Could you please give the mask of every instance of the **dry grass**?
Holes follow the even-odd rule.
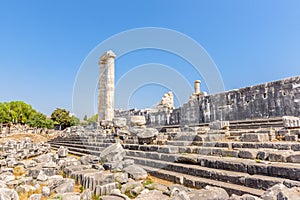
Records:
[[[150,175],[148,175],[147,180],[149,180],[153,182],[154,184],[154,182],[162,184],[166,186],[170,186],[174,185],[174,183],[169,181],[164,180]]]
[[[26,171],[23,166],[18,166],[14,167],[13,171],[13,175],[17,177],[20,176],[21,176],[26,173]]]
[[[82,193],[84,191],[84,187],[80,184],[76,183],[74,187],[73,193],[74,192]]]
[[[77,159],[79,159],[81,156],[76,155],[69,153],[68,152],[68,156],[73,157]]]
[[[17,194],[19,195],[19,199],[22,200],[28,200],[31,195],[35,193],[32,191],[29,192],[24,192]]]
[[[6,142],[7,140],[11,140],[20,141],[24,139],[26,138],[24,137],[26,137],[30,138],[33,143],[47,142],[49,139],[49,138],[44,136],[43,134],[43,136],[40,134],[24,133],[15,133],[17,134],[12,134],[7,136],[3,138],[0,138],[0,143]]]

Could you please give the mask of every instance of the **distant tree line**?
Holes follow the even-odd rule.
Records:
[[[32,106],[22,101],[12,101],[10,102],[6,102],[0,103],[0,125],[5,124],[9,125],[14,124],[26,124],[31,127],[40,128],[46,128],[51,129],[55,126],[62,130],[68,127],[78,125],[80,122],[79,118],[70,115],[70,112],[64,109],[58,108],[53,111],[50,119],[44,114],[33,109]]]
[[[86,114],[83,119],[84,121],[80,124],[84,125],[96,123],[98,122],[98,114],[94,114],[96,115],[92,115],[89,119]]]

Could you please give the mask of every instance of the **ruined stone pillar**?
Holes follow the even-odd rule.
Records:
[[[200,85],[201,81],[199,80],[195,80],[194,83],[194,90],[196,95],[199,95],[201,91],[200,90]]]
[[[98,90],[98,121],[103,120],[105,116],[105,103],[106,89],[105,91],[106,85],[106,72],[107,74],[106,67],[106,59],[103,57],[102,56],[99,62],[100,68],[99,73]]]
[[[103,120],[107,120],[111,121],[114,117],[114,81],[115,77],[114,72],[114,61],[116,56],[112,51],[108,51],[102,56],[101,57],[99,62],[100,68],[99,76],[98,91],[98,121]]]
[[[105,120],[110,120],[111,122],[114,117],[114,83],[115,75],[114,71],[115,65],[115,59],[116,55],[111,51],[109,51],[106,53],[107,61],[107,68],[106,87],[106,95],[105,99],[106,103],[105,112]]]

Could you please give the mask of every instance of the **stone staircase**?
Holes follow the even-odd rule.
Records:
[[[274,127],[272,128],[279,127],[283,127],[283,122],[282,117],[278,117],[274,118],[252,119],[244,120],[230,121],[230,128],[231,130],[248,129],[267,128]]]
[[[127,158],[134,160],[136,164],[143,166],[151,175],[190,187],[197,188],[202,188],[206,185],[217,186],[223,188],[230,194],[236,194],[241,195],[247,193],[260,197],[265,190],[278,183],[282,183],[289,187],[294,186],[300,186],[300,143],[296,141],[260,142],[243,142],[226,139],[217,141],[207,139],[207,135],[200,135],[193,132],[181,132],[178,137],[175,132],[165,132],[164,135],[168,138],[164,145],[142,145],[138,144],[136,139],[131,138],[124,141],[123,148],[126,149]],[[56,149],[62,146],[68,147],[70,153],[80,156],[90,154],[98,156],[104,148],[119,140],[112,135],[99,135],[87,133],[83,136],[70,135],[69,137],[59,137],[49,142],[52,148]],[[243,130],[235,130],[231,132],[237,136],[244,132]],[[258,130],[256,134],[261,134]]]

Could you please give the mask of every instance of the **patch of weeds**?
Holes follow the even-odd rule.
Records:
[[[131,193],[130,190],[131,189],[127,190],[126,190],[124,194],[127,196],[132,199],[136,198],[136,196]]]
[[[80,190],[80,192],[81,194],[84,190],[84,188],[85,187],[81,186],[79,188]]]
[[[66,173],[62,170],[61,169],[58,173],[59,176],[60,174],[63,178],[67,178],[67,177]]]
[[[63,197],[60,195],[55,195],[55,196],[50,199],[52,200],[63,200]]]
[[[92,198],[92,200],[101,200],[102,198],[98,195],[94,195],[93,193]]]
[[[145,180],[143,183],[143,185],[144,187],[153,183],[153,181],[151,180]]]
[[[261,160],[259,159],[255,159],[256,164],[257,163],[261,163]]]
[[[117,187],[120,191],[122,187],[122,184],[119,182],[117,182]]]

